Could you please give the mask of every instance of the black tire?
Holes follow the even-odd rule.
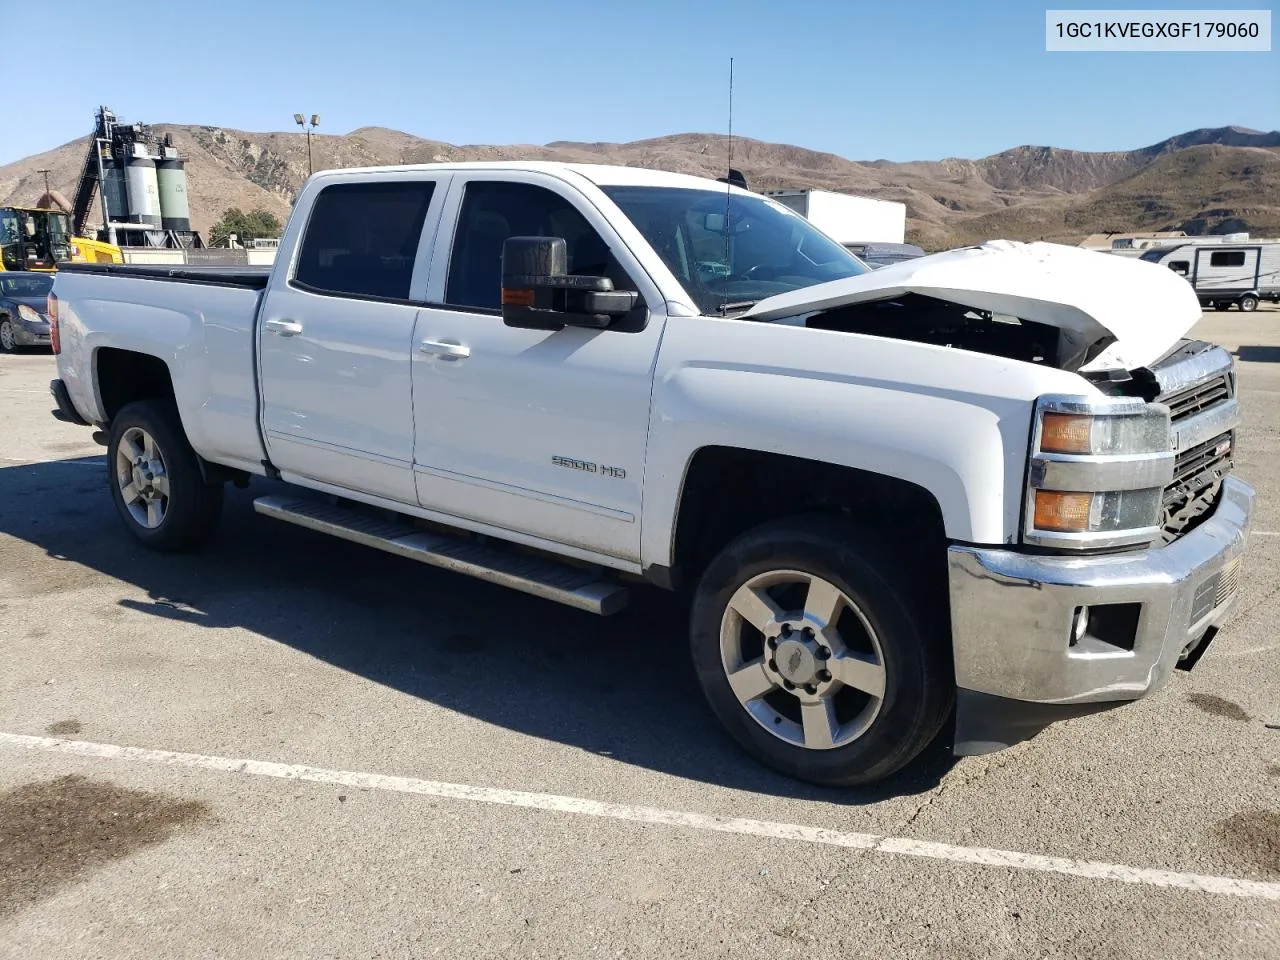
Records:
[[[1218,301],[1213,303],[1213,308],[1217,311],[1227,311],[1230,306],[1229,302]]]
[[[1239,307],[1241,311],[1248,312],[1256,311],[1259,302],[1257,297],[1250,294],[1242,297],[1239,301]]]
[[[906,560],[889,546],[889,538],[830,516],[806,516],[767,523],[738,537],[723,549],[708,566],[697,585],[690,617],[692,654],[698,679],[714,713],[742,748],[769,767],[801,780],[828,786],[863,785],[879,781],[902,769],[920,754],[940,732],[954,703],[955,683],[945,609],[945,580],[923,576],[917,563],[913,574]],[[859,606],[877,634],[884,659],[885,689],[879,713],[862,735],[843,746],[813,750],[781,739],[751,716],[732,690],[721,657],[720,636],[721,618],[736,589],[761,573],[783,569],[819,576],[842,591]]]
[[[6,329],[0,329],[0,354],[16,353],[17,349],[13,332],[12,321],[8,315],[0,315],[0,328],[7,328],[7,336],[5,335]]]
[[[108,478],[112,499],[124,524],[137,539],[150,549],[165,552],[174,552],[195,548],[209,541],[215,532],[223,501],[223,485],[205,483],[197,456],[186,438],[177,409],[171,400],[144,400],[128,404],[112,419],[107,448]],[[163,460],[168,483],[168,493],[162,518],[157,526],[149,528],[135,518],[126,504],[117,470],[118,457],[122,440],[132,428],[139,428],[149,434]]]

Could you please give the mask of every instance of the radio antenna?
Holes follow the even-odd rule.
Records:
[[[731,232],[730,211],[732,191],[733,169],[732,165],[733,141],[732,115],[733,111],[733,57],[730,57],[730,61],[728,97],[728,168],[726,178],[725,246],[725,265],[730,266],[730,242]]]

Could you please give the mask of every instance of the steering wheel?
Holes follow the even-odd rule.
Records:
[[[752,266],[741,273],[740,279],[754,281],[775,279],[778,272],[778,267],[770,264],[761,263]]]

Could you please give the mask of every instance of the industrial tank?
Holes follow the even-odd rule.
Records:
[[[186,232],[191,230],[186,178],[184,161],[176,158],[168,158],[160,161],[157,166],[157,177],[162,225],[164,229]]]
[[[110,219],[116,222],[128,222],[129,208],[125,173],[122,167],[113,159],[104,158],[103,165],[103,175],[104,179],[103,190]]]
[[[125,172],[130,215],[128,222],[138,223],[159,228],[162,222],[156,166],[155,162],[148,157],[127,156]]]

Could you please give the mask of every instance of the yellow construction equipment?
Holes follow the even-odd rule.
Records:
[[[102,262],[123,263],[123,254],[118,246],[92,239],[73,235],[70,217],[66,212],[49,206],[25,207],[0,205],[0,271],[23,271],[54,272],[60,262]]]

